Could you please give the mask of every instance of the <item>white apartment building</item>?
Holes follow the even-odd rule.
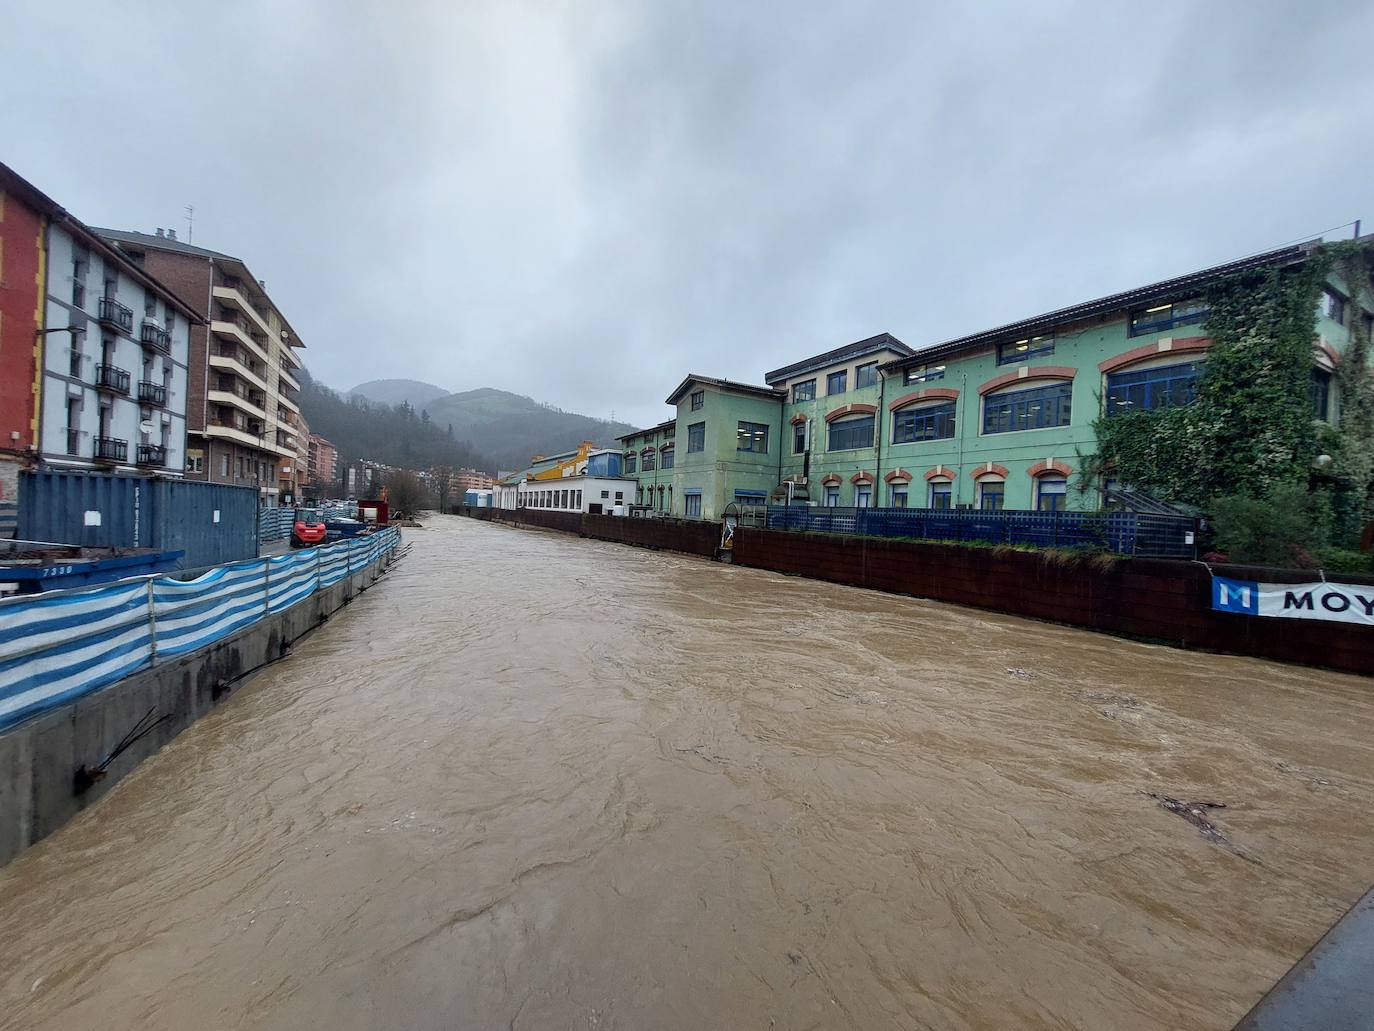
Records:
[[[301,356],[297,352],[305,346],[265,288],[242,259],[178,240],[171,229],[153,234],[103,229],[98,231],[133,260],[187,300],[203,319],[191,332],[189,425],[185,467],[187,478],[256,487],[263,505],[274,506],[285,496],[298,494],[305,463],[300,460],[307,436],[299,410]]]
[[[38,451],[42,462],[51,467],[146,473],[182,477],[186,455],[190,328],[202,321],[199,315],[164,285],[83,224],[59,209],[48,225],[46,245],[47,266]]]

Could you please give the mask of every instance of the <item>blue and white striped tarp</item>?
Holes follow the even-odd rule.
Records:
[[[153,587],[157,654],[170,655],[194,650],[230,634],[262,617],[266,611],[266,558],[233,563],[216,568],[191,581],[180,581],[163,578],[154,581]]]
[[[216,568],[191,581],[182,581],[163,576],[134,578],[90,589],[0,600],[0,729],[119,680],[162,656],[182,654],[213,643],[273,612],[287,608],[379,560],[400,543],[399,529],[387,528],[363,537],[346,539],[329,546],[278,557],[236,562]]]
[[[0,607],[0,727],[7,726],[32,714],[123,678],[151,661],[152,641],[147,579],[104,586],[74,594],[39,596]]]

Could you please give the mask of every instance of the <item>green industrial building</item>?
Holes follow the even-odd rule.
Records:
[[[666,399],[676,417],[622,438],[626,475],[638,479],[638,503],[660,515],[717,519],[731,502],[748,505],[802,501],[818,505],[1051,510],[1099,508],[1113,483],[1088,484],[1079,475],[1084,457],[1096,451],[1093,424],[1099,416],[1189,403],[1212,342],[1204,333],[1207,287],[1238,273],[1302,265],[1320,242],[1283,248],[915,350],[886,332],[768,372],[761,386],[701,375],[688,375]],[[1336,423],[1340,401],[1332,373],[1350,339],[1345,320],[1351,292],[1333,273],[1322,296],[1314,333],[1310,391],[1314,419]]]

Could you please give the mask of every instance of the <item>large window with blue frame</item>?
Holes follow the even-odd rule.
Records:
[[[737,451],[767,454],[768,450],[769,427],[765,424],[741,421],[737,425]]]
[[[792,390],[792,399],[794,403],[799,402],[814,400],[816,393],[816,381],[815,378],[794,384]]]
[[[689,453],[704,452],[704,441],[705,423],[696,423],[688,426],[688,434],[687,449]]]
[[[1109,417],[1129,412],[1146,411],[1190,404],[1196,396],[1196,386],[1203,367],[1203,362],[1191,362],[1133,371],[1113,373],[1107,376],[1105,414]]]
[[[907,369],[904,375],[904,383],[909,384],[942,380],[945,375],[945,365],[925,366]]]
[[[827,395],[832,395],[845,392],[847,388],[847,370],[832,373],[827,376]]]
[[[684,495],[684,515],[688,518],[701,518],[701,495],[699,491],[695,492],[688,491]]]
[[[855,388],[859,389],[877,384],[879,375],[878,370],[879,364],[877,361],[856,366]]]
[[[1132,312],[1130,319],[1129,335],[1133,337],[1163,331],[1177,326],[1198,323],[1204,321],[1210,311],[1204,301],[1199,299],[1158,305]]]
[[[837,420],[828,424],[828,432],[827,451],[848,450],[873,447],[874,415],[865,415],[858,417]]]
[[[674,468],[674,463],[675,448],[670,446],[661,450],[660,468],[663,470],[669,470]]]
[[[1030,337],[998,345],[997,352],[997,365],[1004,365],[1026,361],[1034,357],[1053,355],[1055,340],[1053,334]]]
[[[955,434],[955,402],[899,409],[893,417],[893,444],[953,438]]]
[[[990,395],[984,401],[983,433],[988,434],[1066,426],[1070,424],[1072,383],[1065,381],[1040,387]]]

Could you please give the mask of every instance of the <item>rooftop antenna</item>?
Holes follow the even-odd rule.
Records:
[[[194,207],[189,204],[185,206],[187,227],[187,239],[188,243],[193,242],[193,229]]]

